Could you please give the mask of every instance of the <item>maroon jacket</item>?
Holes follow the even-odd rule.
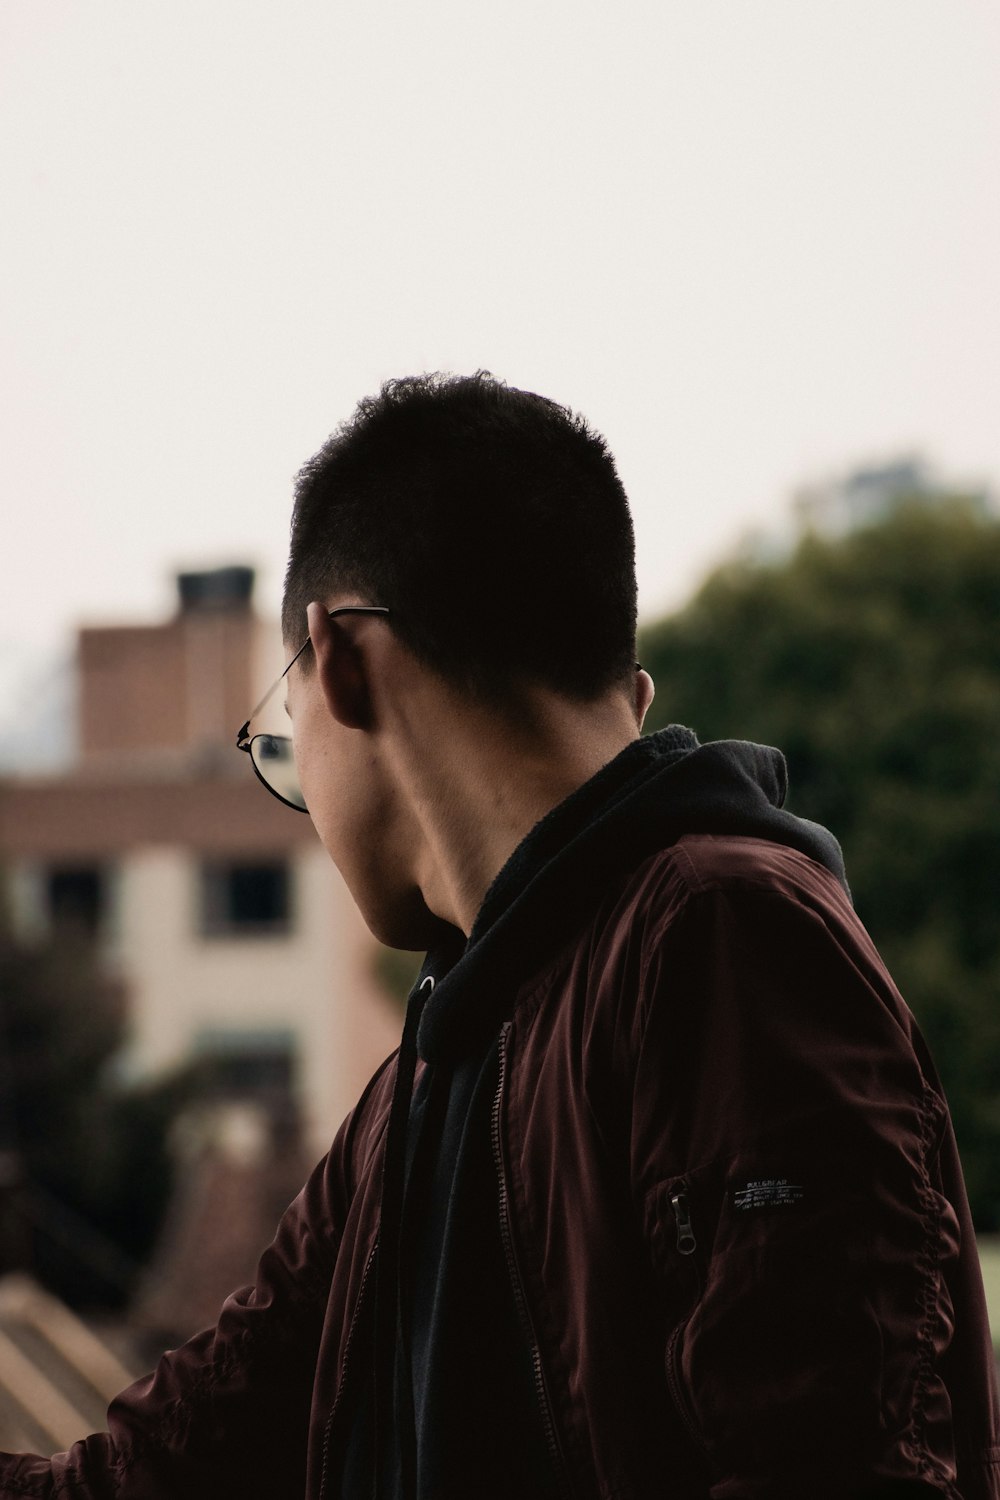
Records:
[[[517,964],[480,967],[483,1007],[448,1018],[448,993],[420,1030],[424,1064],[442,1068],[463,1024],[500,1030],[500,1074],[495,1102],[497,1199],[509,1268],[530,1320],[539,1401],[565,1493],[577,1500],[816,1500],[913,1493],[969,1500],[1000,1498],[1000,1412],[976,1246],[949,1112],[928,1049],[833,872],[772,834],[685,833],[664,841],[656,852],[624,860],[595,894],[585,921],[552,926],[557,941],[513,984]],[[111,1405],[109,1430],[54,1458],[0,1457],[0,1493],[154,1500],[228,1496],[334,1500],[329,1457],[358,1367],[367,1358],[389,1117],[398,1062],[383,1066],[280,1225],[255,1282],[226,1301],[217,1326],[176,1351]],[[544,948],[537,922],[518,950],[533,957]]]

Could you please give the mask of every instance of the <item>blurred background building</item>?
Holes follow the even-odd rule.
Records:
[[[56,935],[72,930],[93,939],[106,968],[120,980],[127,997],[127,1043],[117,1065],[132,1075],[155,1073],[192,1057],[207,1059],[234,1096],[296,1106],[311,1147],[321,1152],[375,1066],[398,1040],[398,1012],[374,980],[373,941],[308,820],[266,794],[234,747],[237,728],[281,668],[276,627],[254,613],[250,567],[178,575],[178,613],[163,625],[81,629],[78,636],[78,761],[63,774],[9,778],[0,794],[0,845],[4,852],[12,926],[17,936]]]
[[[176,612],[162,624],[80,629],[76,661],[74,754],[63,770],[24,768],[0,780],[0,867],[5,961],[0,976],[0,1270],[30,1276],[0,1306],[0,1442],[53,1443],[76,1412],[93,1417],[94,1401],[41,1330],[66,1327],[36,1283],[107,1319],[112,1344],[127,1316],[132,1368],[214,1320],[223,1297],[247,1280],[275,1225],[377,1066],[398,1042],[401,1008],[378,979],[379,951],[308,819],[268,796],[235,746],[236,730],[284,666],[278,627],[254,611],[252,568],[235,566],[178,575]],[[42,1384],[27,1403],[51,1411],[48,1429],[17,1412],[23,1360],[40,1360]]]

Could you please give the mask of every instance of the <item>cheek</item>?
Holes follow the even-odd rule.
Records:
[[[344,777],[340,767],[342,751],[328,721],[310,702],[296,716],[292,738],[292,749],[300,785],[309,811],[315,821],[328,818],[331,800],[338,787],[343,785]]]
[[[448,927],[429,911],[411,874],[413,832],[395,805],[390,787],[364,743],[341,744],[336,754],[327,742],[318,755],[302,746],[296,747],[296,762],[311,818],[325,849],[340,872],[367,925],[378,940],[394,948],[427,949]]]
[[[346,876],[349,868],[362,867],[376,856],[388,822],[387,810],[375,770],[362,747],[327,736],[320,742],[304,739],[295,743],[296,766],[309,813],[328,852]]]
[[[293,755],[299,784],[305,798],[307,808],[311,816],[315,817],[317,802],[321,798],[322,784],[315,775],[311,756],[307,748],[308,741],[304,735],[295,734],[292,740]]]

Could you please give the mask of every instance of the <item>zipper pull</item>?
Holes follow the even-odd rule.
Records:
[[[670,1196],[677,1224],[677,1248],[680,1254],[689,1255],[696,1249],[697,1242],[693,1230],[689,1212],[687,1195],[681,1191]]]

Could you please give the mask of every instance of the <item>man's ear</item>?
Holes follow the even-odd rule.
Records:
[[[638,726],[641,732],[646,714],[655,696],[655,686],[651,677],[643,668],[636,673],[635,696],[635,709]]]
[[[348,729],[368,729],[372,719],[372,705],[368,675],[364,658],[348,629],[341,623],[341,617],[330,618],[326,605],[314,601],[307,606],[307,618],[315,662],[326,704],[331,716]]]

